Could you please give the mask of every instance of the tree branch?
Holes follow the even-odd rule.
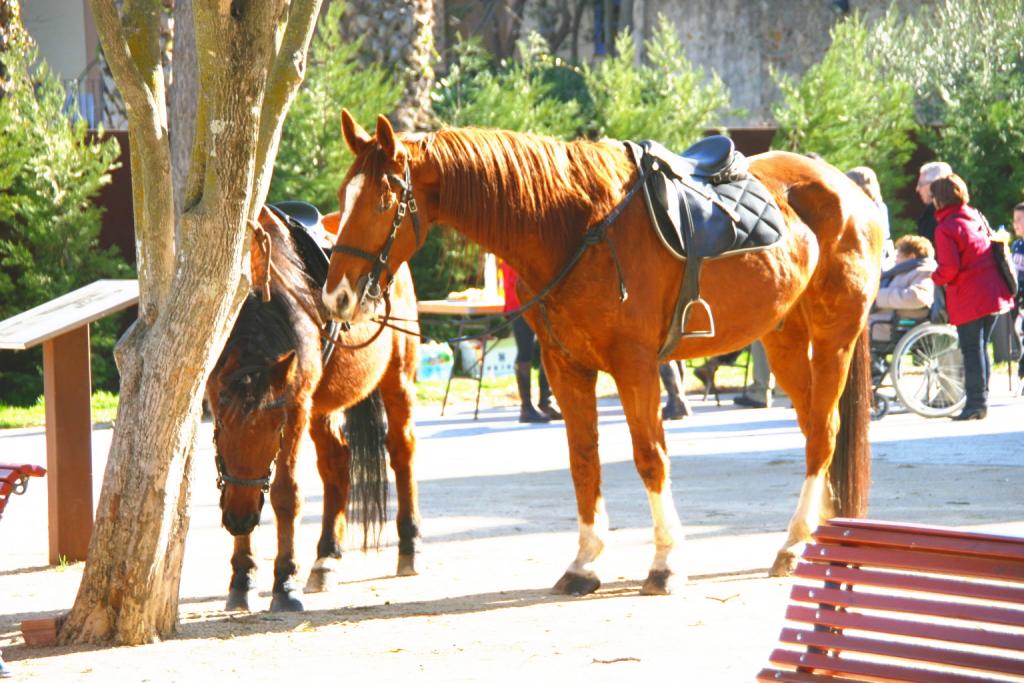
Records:
[[[124,98],[129,119],[132,149],[133,204],[140,289],[140,316],[152,323],[169,291],[174,263],[174,225],[172,185],[170,181],[170,153],[167,132],[167,119],[159,43],[160,18],[162,7],[160,0],[126,0],[124,21],[120,17],[113,0],[91,0],[91,6],[102,46],[115,80]],[[135,29],[129,33],[125,26]]]
[[[261,112],[259,137],[257,147],[251,211],[254,219],[268,191],[273,169],[272,161],[276,156],[285,117],[305,75],[307,51],[323,0],[296,0],[291,5],[290,14],[281,44],[273,63]]]

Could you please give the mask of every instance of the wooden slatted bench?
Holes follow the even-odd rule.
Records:
[[[799,578],[813,583],[793,586],[785,619],[802,627],[783,627],[779,647],[768,657],[772,666],[759,672],[757,681],[804,683],[823,681],[891,681],[933,683],[961,683],[983,681],[1024,681],[1024,538],[968,532],[949,528],[838,518],[821,525],[806,548],[795,574]]]
[[[45,468],[39,466],[24,464],[19,465],[0,463],[0,516],[1,518],[11,495],[24,493],[27,488],[29,477],[43,477],[46,473]]]

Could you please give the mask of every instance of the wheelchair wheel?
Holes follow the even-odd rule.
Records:
[[[873,398],[873,404],[870,415],[870,420],[879,420],[889,413],[890,406],[890,402],[889,398],[875,391]]]
[[[959,350],[956,330],[953,326],[927,323],[914,328],[899,341],[893,353],[891,373],[897,397],[910,410],[925,417],[947,417],[962,408],[966,401],[962,355]]]

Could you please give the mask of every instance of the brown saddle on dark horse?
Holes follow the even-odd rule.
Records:
[[[746,158],[734,148],[732,139],[717,135],[704,138],[680,155],[672,153],[655,141],[626,142],[644,178],[644,195],[651,222],[664,245],[676,257],[687,262],[673,321],[660,354],[665,357],[683,337],[709,337],[715,335],[714,318],[710,308],[700,295],[699,275],[703,259],[770,248],[781,240],[785,221],[774,199],[765,186],[748,172]],[[687,324],[694,305],[704,308],[708,318],[707,329],[687,331]]]

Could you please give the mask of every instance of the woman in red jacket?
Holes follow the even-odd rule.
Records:
[[[990,364],[987,349],[996,316],[1012,308],[1012,297],[998,270],[991,251],[990,231],[979,211],[968,205],[969,193],[963,180],[955,174],[935,180],[930,187],[936,210],[935,248],[938,267],[931,277],[936,284],[946,286],[946,299],[950,323],[956,326],[964,364],[967,401],[963,410],[954,420],[982,419],[986,416]]]

